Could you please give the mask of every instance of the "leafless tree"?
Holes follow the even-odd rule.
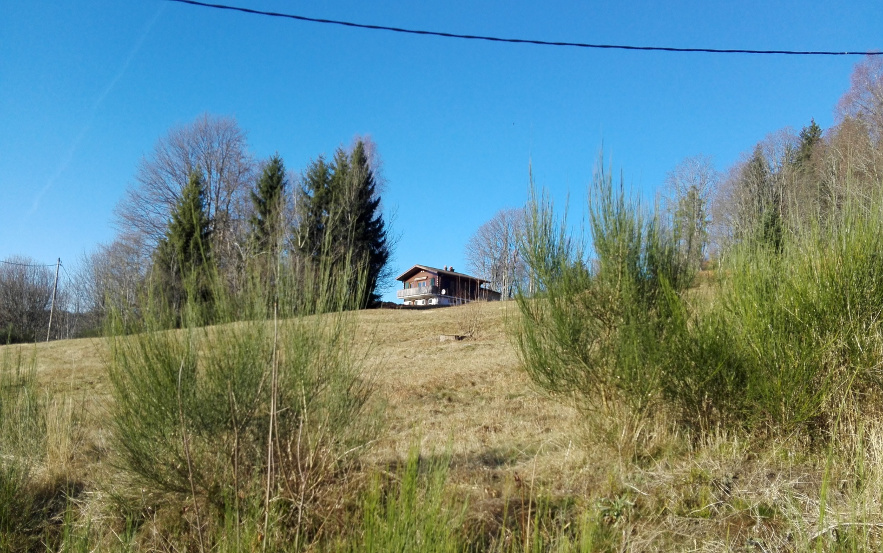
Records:
[[[883,179],[883,149],[874,146],[866,125],[858,119],[845,118],[827,133],[820,157],[818,173],[819,177],[818,185],[824,194],[825,204],[829,210],[838,211],[847,199],[853,201],[855,206],[865,205],[879,193],[879,186]]]
[[[378,146],[370,134],[365,135],[355,135],[347,151],[351,153],[357,144],[361,142],[366,155],[368,159],[369,165],[374,176],[376,192],[381,198],[388,182],[384,170],[384,163],[379,151]]]
[[[513,298],[526,277],[525,265],[519,254],[519,241],[524,232],[525,212],[523,208],[501,210],[479,228],[469,241],[466,248],[466,257],[469,268],[475,275],[488,281],[492,288],[500,292],[504,298]]]
[[[254,180],[256,163],[248,148],[245,132],[240,129],[234,118],[203,114],[190,124],[173,128],[168,134],[157,142],[152,153],[141,160],[136,175],[136,184],[130,188],[116,210],[117,225],[124,235],[135,237],[134,243],[140,243],[152,250],[166,231],[171,210],[193,171],[200,172],[207,186],[207,212],[212,222],[213,251],[220,265],[234,265],[243,240],[249,192]]]
[[[727,172],[713,198],[712,213],[713,240],[719,246],[756,232],[759,224],[774,224],[780,229],[786,223],[790,206],[795,200],[791,170],[793,156],[797,149],[798,139],[792,129],[787,128],[772,133],[759,143]]]
[[[47,266],[39,264],[34,260],[24,256],[13,256],[0,262],[0,332],[2,332],[2,342],[11,341],[34,341],[41,338],[45,340],[54,283],[54,271]]]
[[[74,280],[73,291],[78,310],[85,317],[84,326],[94,328],[99,327],[105,316],[114,310],[124,315],[139,307],[150,266],[150,258],[143,244],[138,241],[136,237],[120,237],[109,244],[101,244],[92,252],[84,255],[80,261]]]
[[[678,239],[680,260],[695,270],[699,268],[707,253],[706,249],[710,219],[710,202],[720,180],[720,174],[715,168],[712,159],[706,155],[699,155],[683,159],[667,176],[662,200],[664,209],[667,214]]]
[[[851,76],[851,84],[850,88],[839,101],[836,112],[839,122],[851,118],[860,121],[865,125],[874,143],[879,146],[883,140],[883,56],[868,56],[856,65]]]

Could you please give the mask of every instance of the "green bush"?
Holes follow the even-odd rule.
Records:
[[[550,202],[534,196],[523,250],[538,291],[532,298],[523,294],[517,299],[521,314],[514,335],[524,367],[535,381],[551,391],[577,397],[580,405],[589,409],[607,409],[618,401],[640,415],[655,405],[673,413],[683,425],[700,429],[718,425],[783,433],[801,429],[814,439],[831,431],[832,418],[843,406],[880,398],[880,359],[883,352],[883,264],[879,253],[883,244],[883,203],[871,210],[843,207],[836,217],[777,234],[775,242],[768,240],[763,229],[723,252],[717,276],[702,292],[686,289],[693,276],[674,261],[671,233],[658,223],[658,217],[645,217],[636,202],[627,202],[621,188],[616,193],[602,168],[596,174],[589,198],[592,255],[586,255],[564,222],[558,225]]]
[[[360,355],[353,343],[354,319],[341,302],[359,285],[358,272],[354,277],[326,278],[327,286],[306,284],[295,292],[282,287],[269,293],[256,282],[248,292],[233,298],[219,288],[213,291],[210,315],[203,304],[181,313],[181,330],[167,330],[169,318],[161,313],[143,318],[143,331],[133,335],[116,334],[111,340],[109,371],[113,392],[112,420],[114,440],[125,470],[151,488],[175,494],[192,503],[197,525],[243,515],[254,510],[254,498],[258,496],[263,510],[298,539],[316,523],[314,509],[340,472],[372,437],[376,420],[366,408],[372,387],[361,372]],[[206,326],[206,315],[219,324]]]
[[[661,226],[658,216],[646,214],[638,201],[627,197],[621,183],[617,188],[601,164],[595,174],[589,196],[588,210],[591,233],[591,251],[581,240],[570,233],[565,216],[559,221],[551,203],[542,195],[532,194],[522,249],[536,293],[530,296],[522,291],[516,299],[521,314],[514,335],[518,352],[526,370],[537,383],[554,392],[580,396],[580,406],[590,410],[610,410],[615,403],[624,402],[637,413],[646,412],[659,397],[663,349],[658,346],[664,337],[670,315],[668,290],[675,293],[690,282],[691,274],[678,262],[673,234]]]
[[[682,303],[666,344],[667,356],[663,382],[667,398],[685,423],[702,425],[721,423],[784,433],[800,428],[815,438],[831,429],[831,418],[844,406],[879,396],[879,360],[883,347],[880,319],[883,312],[883,269],[877,253],[883,245],[883,220],[873,213],[848,211],[825,227],[814,225],[783,235],[774,248],[754,241],[737,245],[725,254],[710,305],[700,305],[689,311]]]
[[[826,228],[815,226],[784,236],[780,251],[743,245],[733,252],[724,270],[731,276],[723,280],[720,306],[710,315],[728,322],[735,352],[745,360],[746,371],[745,394],[746,419],[754,425],[767,425],[789,429],[796,424],[818,430],[827,428],[832,410],[843,401],[851,401],[860,395],[872,399],[879,390],[879,360],[883,347],[880,318],[883,313],[883,267],[878,256],[883,242],[883,219],[878,211],[870,213],[847,210]]]

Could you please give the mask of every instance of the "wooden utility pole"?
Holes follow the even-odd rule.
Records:
[[[55,278],[53,290],[49,321],[47,332],[47,336],[46,341],[48,342],[50,338],[52,321],[57,292],[57,285],[58,281],[59,271],[61,261],[58,257],[57,261]]]

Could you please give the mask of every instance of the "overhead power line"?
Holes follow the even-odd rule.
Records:
[[[881,51],[814,51],[698,48],[688,48],[657,46],[644,46],[613,44],[598,44],[484,36],[402,28],[389,26],[358,23],[259,10],[241,7],[203,2],[195,0],[167,0],[175,2],[210,8],[316,23],[327,24],[363,29],[448,38],[546,46],[620,50],[672,52],[677,53],[747,54],[819,56],[846,56],[883,55]]]
[[[4,260],[0,260],[0,264],[1,263],[8,265],[18,266],[25,267],[53,267],[57,264],[34,264],[24,263],[12,262]]]

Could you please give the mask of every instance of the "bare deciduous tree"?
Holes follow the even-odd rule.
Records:
[[[256,163],[248,148],[245,132],[240,129],[234,118],[203,114],[190,124],[171,129],[168,134],[157,142],[152,153],[140,161],[136,176],[136,184],[128,190],[125,197],[116,210],[117,223],[123,234],[133,236],[152,251],[168,228],[169,216],[192,172],[197,171],[201,174],[207,187],[207,212],[212,224],[213,249],[221,266],[232,265],[243,240],[248,208],[248,194],[254,180]]]
[[[755,146],[750,155],[746,153],[741,160],[731,168],[721,182],[713,201],[714,241],[720,245],[732,240],[748,236],[758,231],[760,226],[766,226],[769,232],[780,233],[787,217],[788,208],[794,197],[792,186],[792,159],[797,149],[799,141],[792,129],[787,128],[770,134]]]
[[[883,178],[883,150],[874,147],[865,123],[851,117],[842,121],[827,134],[824,151],[821,157],[820,183],[825,189],[827,203],[831,209],[837,210],[848,197],[864,205],[879,189],[879,184]]]
[[[54,271],[47,266],[38,264],[35,260],[21,256],[13,256],[0,263],[0,330],[2,337],[1,343],[8,341],[34,341],[38,339],[45,339],[54,282]]]
[[[513,298],[526,276],[525,266],[519,255],[519,242],[524,231],[525,219],[525,212],[523,208],[501,210],[479,228],[469,241],[466,248],[466,259],[470,269],[475,275],[488,281],[492,288],[500,292],[504,298]]]
[[[705,256],[708,239],[708,228],[710,220],[710,203],[712,195],[716,191],[720,177],[710,157],[706,155],[697,155],[683,160],[667,175],[663,197],[663,207],[671,219],[671,223],[677,237],[681,261],[695,270],[699,268]]]
[[[94,328],[99,326],[106,315],[114,309],[123,314],[137,308],[150,266],[150,259],[145,247],[136,237],[120,237],[109,244],[101,244],[92,252],[83,256],[79,263],[74,282],[74,290],[79,311],[86,317],[85,326]]]
[[[843,121],[850,118],[860,121],[865,125],[869,132],[873,141],[878,145],[883,141],[883,56],[867,56],[864,60],[856,65],[851,76],[851,84],[850,88],[839,101],[836,112],[839,120]]]

